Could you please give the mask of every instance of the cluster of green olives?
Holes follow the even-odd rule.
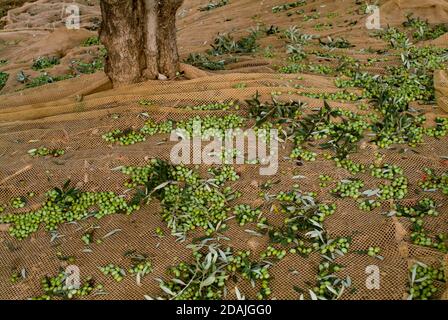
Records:
[[[367,255],[373,257],[374,257],[378,256],[381,250],[380,247],[369,247],[367,251]]]
[[[141,99],[138,101],[139,105],[148,106],[154,105],[153,104],[153,102],[151,100],[145,99]]]
[[[448,253],[447,240],[447,234],[439,234],[434,237],[429,236],[424,229],[423,224],[423,219],[417,219],[413,225],[413,231],[410,236],[414,244],[427,247],[433,248],[438,250],[444,253]]]
[[[280,201],[281,212],[287,215],[282,226],[278,227],[269,226],[265,218],[260,219],[257,225],[261,230],[268,229],[270,238],[273,243],[278,243],[285,246],[295,245],[288,251],[291,253],[297,253],[305,257],[315,250],[319,250],[320,243],[318,238],[314,238],[305,240],[307,232],[323,229],[322,224],[326,217],[330,216],[336,211],[336,204],[317,203],[315,199],[316,194],[303,194],[296,190],[288,192],[280,192],[275,198]],[[270,250],[271,254],[283,256],[287,251],[273,248],[276,251]]]
[[[140,130],[141,133],[151,136],[152,135],[166,133],[170,133],[173,129],[175,125],[175,122],[171,120],[167,120],[162,122],[156,123],[154,120],[150,119],[146,121],[144,125]]]
[[[226,162],[231,161],[234,159],[242,158],[244,156],[243,155],[240,150],[239,150],[235,148],[227,149],[224,147],[222,147],[221,152],[219,155],[220,161],[221,159],[223,163],[228,163]],[[255,159],[250,160],[248,159],[244,161],[247,164],[257,164],[259,160]]]
[[[235,254],[233,254],[228,258],[229,262],[227,269],[228,271],[233,273],[237,272],[241,274],[242,278],[247,280],[253,282],[259,281],[261,286],[260,290],[257,294],[257,299],[264,299],[268,298],[271,294],[271,290],[269,284],[271,277],[269,273],[269,264],[264,264],[255,262],[250,260],[250,251],[239,251]]]
[[[431,299],[434,294],[438,291],[435,281],[442,282],[446,282],[447,280],[443,268],[435,268],[421,264],[414,264],[410,271],[410,275],[414,275],[414,281],[412,281],[409,289],[409,293],[412,299],[419,300],[426,300]]]
[[[123,131],[119,129],[115,129],[103,135],[102,137],[105,141],[114,143],[117,142],[121,145],[132,145],[141,142],[146,141],[146,136],[154,135],[160,133],[170,133],[174,129],[175,121],[169,120],[163,122],[157,123],[151,119],[146,121],[142,128],[137,131],[129,129]]]
[[[306,5],[306,1],[304,0],[298,0],[300,1],[296,1],[287,3],[272,7],[272,12],[274,13],[278,13],[283,11],[287,11],[290,9],[295,8]]]
[[[151,159],[147,165],[139,167],[129,166],[121,167],[121,172],[131,177],[123,184],[129,188],[134,188],[138,186],[143,186],[153,179],[166,179],[180,181],[189,181],[196,182],[200,177],[192,170],[180,165],[178,166],[173,166],[159,159]]]
[[[331,66],[323,64],[312,64],[314,63],[299,64],[293,63],[287,66],[286,66],[284,70],[289,71],[297,70],[294,73],[305,71],[312,73],[321,74],[327,75],[335,72],[335,68]],[[323,98],[331,101],[332,93],[301,93],[301,95],[309,94],[311,98],[312,97],[319,98]],[[298,58],[300,59],[304,54],[294,54],[289,57],[291,61]],[[335,96],[339,93],[334,93]]]
[[[361,99],[361,97],[357,94],[353,92],[349,92],[344,90],[345,91],[340,91],[332,93],[301,93],[302,96],[304,96],[316,99],[320,99],[331,100],[347,102],[353,101],[357,101]],[[325,75],[327,71],[331,71],[328,69],[315,69],[318,73],[322,73],[318,71],[322,71]]]
[[[311,219],[321,222],[323,222],[325,218],[332,215],[336,210],[336,205],[334,204],[319,204],[318,206],[318,210],[317,214],[311,217]]]
[[[332,190],[333,194],[334,194],[342,198],[349,197],[356,199],[360,197],[361,193],[360,189],[364,187],[364,182],[356,179],[357,180],[343,180],[339,182],[338,183],[336,187]]]
[[[335,108],[334,111],[336,115],[341,117],[345,117],[349,120],[356,122],[362,122],[355,125],[356,128],[362,124],[365,126],[365,121],[369,119],[377,119],[377,116],[374,114],[362,115],[364,114],[359,114],[350,110],[349,110],[342,108]],[[364,127],[368,129],[368,126]],[[348,125],[350,124],[345,124]]]
[[[341,281],[336,281],[332,282],[331,280],[337,277],[333,274],[342,270],[342,266],[335,263],[331,263],[326,261],[319,264],[318,269],[318,273],[316,286],[312,290],[316,295],[325,299],[333,299],[337,298],[338,294],[339,293],[335,290],[339,287],[343,285]]]
[[[313,133],[313,137],[322,138],[326,138],[329,136],[337,140],[343,139],[349,143],[357,143],[363,136],[364,131],[370,127],[369,123],[364,119],[359,116],[357,117],[353,117],[341,118],[340,122],[335,121],[328,124],[321,124],[319,128],[322,133]],[[337,156],[340,160],[345,158],[347,156],[342,154],[337,154]],[[338,144],[332,145],[338,149],[344,150]]]
[[[306,161],[315,161],[317,156],[318,155],[314,152],[306,150],[301,147],[295,147],[292,151],[290,155],[290,158],[294,159],[298,159]]]
[[[322,189],[323,188],[327,187],[327,183],[332,181],[332,177],[328,176],[330,175],[321,174],[320,176],[319,174],[319,178],[320,182],[319,185]]]
[[[276,197],[277,200],[287,202],[297,202],[301,200],[302,194],[301,192],[294,190],[293,191],[285,192],[282,191],[277,194]],[[296,185],[295,185],[295,186],[299,187]]]
[[[416,217],[420,217],[422,218],[426,216],[436,216],[440,213],[435,209],[437,208],[436,204],[433,199],[427,198],[418,201],[418,203],[414,206],[404,206],[400,204],[396,204],[396,215],[399,216],[407,217],[411,218],[411,221],[414,222],[416,221]]]
[[[396,165],[388,164],[385,164],[381,165],[372,165],[370,166],[371,172],[371,176],[378,178],[381,178],[390,180],[394,180],[395,177],[404,175],[403,174],[403,169]]]
[[[240,179],[238,174],[232,166],[223,166],[221,167],[211,168],[207,171],[213,176],[214,181],[217,185],[221,185],[228,181],[230,182],[234,182]]]
[[[122,167],[121,171],[122,173],[130,176],[129,180],[127,180],[124,184],[126,187],[131,188],[137,187],[139,185],[144,185],[148,180],[152,173],[154,169],[151,163],[149,165],[141,167],[136,167],[130,166]]]
[[[137,204],[128,204],[124,198],[112,192],[84,192],[74,189],[67,191],[56,188],[46,193],[47,199],[39,209],[19,214],[9,214],[0,216],[0,223],[11,224],[9,231],[10,234],[20,240],[24,239],[36,232],[41,224],[45,224],[46,231],[52,231],[57,229],[59,225],[67,222],[78,221],[92,215],[98,219],[110,214],[121,213],[129,214],[140,208]]]
[[[319,180],[325,182],[332,181],[332,177],[330,176],[325,174],[321,174],[320,176],[319,174]]]
[[[205,137],[210,136],[224,136],[226,130],[240,128],[244,122],[245,119],[243,117],[233,114],[229,114],[224,116],[218,116],[208,115],[204,117],[197,116],[190,118],[186,120],[179,121],[176,125],[178,129],[182,129],[186,131],[190,136]]]
[[[163,232],[162,228],[158,227],[155,229],[155,233],[159,238],[163,238],[165,235],[164,230]]]
[[[17,283],[21,280],[23,279],[22,273],[18,271],[14,271],[10,277],[10,281],[12,284],[16,284]]]
[[[434,170],[427,168],[424,169],[425,175],[423,179],[419,184],[422,189],[426,191],[427,190],[439,190],[444,194],[448,194],[448,172],[443,173],[439,176],[436,174]]]
[[[279,260],[283,259],[286,256],[287,252],[285,249],[277,249],[272,246],[268,246],[266,250],[261,253],[260,256],[262,259],[269,258],[275,258]]]
[[[224,186],[225,182],[234,182],[240,178],[233,167],[229,166],[216,167],[208,169],[213,178],[208,180],[201,180],[199,174],[194,170],[181,165],[173,166],[161,160],[154,159],[145,167],[128,167],[122,168],[122,172],[131,175],[130,180],[125,184],[129,187],[145,186],[149,184],[157,186],[169,181],[184,182],[167,184],[159,190],[156,196],[162,204],[162,217],[168,224],[173,234],[180,234],[184,235],[189,231],[200,227],[204,228],[207,236],[216,231],[216,227],[220,225],[220,230],[225,230],[227,226],[223,221],[228,217],[229,207],[228,202],[238,197],[242,194]],[[157,181],[152,184],[152,180]]]
[[[59,157],[65,154],[65,150],[63,149],[49,149],[45,147],[37,147],[39,148],[31,149],[28,152],[28,154],[34,157],[41,156],[46,156],[50,155],[54,157]]]
[[[103,287],[100,285],[95,286],[95,283],[91,277],[87,278],[86,281],[77,288],[67,284],[67,274],[62,271],[58,275],[54,277],[46,276],[41,282],[43,288],[44,294],[40,296],[32,298],[32,300],[50,300],[56,298],[69,299],[73,299],[79,297],[83,297],[87,296],[92,293],[96,289],[101,290]]]
[[[11,198],[10,203],[11,207],[17,209],[24,208],[26,204],[26,198],[24,197],[17,197],[12,199]]]
[[[228,263],[223,264],[222,258],[218,256],[215,262],[211,262],[208,269],[204,269],[206,262],[207,256],[198,252],[193,252],[193,256],[195,257],[195,263],[189,264],[182,262],[177,265],[170,268],[169,272],[174,278],[167,282],[162,281],[160,285],[161,289],[166,293],[170,299],[183,300],[219,300],[223,298],[224,288],[229,275],[225,267]],[[198,277],[197,275],[198,271],[204,274],[204,277]],[[211,270],[216,270],[213,275],[210,275]]]
[[[252,206],[241,204],[234,207],[234,212],[236,219],[241,226],[245,225],[245,224],[250,222],[254,222],[261,213],[261,210],[257,208],[258,209],[254,209],[250,207]]]
[[[378,135],[376,139],[377,145],[383,148],[389,147],[393,143],[408,143],[413,146],[421,142],[424,131],[422,124],[423,117],[410,115],[406,115],[408,104],[413,101],[420,100],[429,101],[434,100],[434,89],[432,72],[442,66],[446,60],[446,49],[442,49],[428,46],[424,47],[409,46],[409,41],[406,34],[395,28],[389,28],[381,33],[381,37],[390,42],[396,48],[402,50],[402,66],[387,68],[388,73],[382,76],[365,73],[357,73],[349,80],[341,80],[338,85],[344,87],[354,86],[364,88],[364,97],[373,98],[377,103],[376,107],[382,112],[385,117],[381,122],[377,122],[374,130]],[[429,135],[435,133],[428,130]],[[406,126],[399,125],[406,122]]]
[[[412,65],[419,68],[429,67],[430,70],[439,68],[443,66],[446,62],[446,53],[448,52],[447,48],[438,47],[434,46],[421,46],[423,47],[412,46],[409,50],[411,54],[414,59],[411,59]],[[422,66],[422,62],[428,63],[428,66]]]
[[[225,223],[221,223],[227,218],[229,210],[228,202],[240,196],[241,193],[235,192],[229,187],[224,187],[223,184],[229,181],[236,181],[239,177],[232,167],[224,167],[211,169],[214,185],[205,184],[198,181],[194,183],[188,183],[184,186],[176,185],[170,185],[165,188],[161,198],[162,208],[162,217],[172,229],[172,233],[185,233],[198,227],[204,228],[207,235],[209,235],[216,231],[216,227],[220,225],[220,230],[225,230],[227,227]]]
[[[86,232],[86,233],[82,235],[81,239],[84,244],[86,245],[90,245],[93,241],[93,233],[91,232]]]
[[[446,117],[438,117],[434,120],[436,121],[436,126],[432,128],[426,128],[425,132],[428,136],[432,137],[439,138],[446,136],[448,133],[448,118]]]
[[[381,203],[377,201],[371,199],[367,199],[365,200],[360,202],[359,205],[359,209],[365,211],[372,211],[372,210],[381,206]]]
[[[171,168],[169,171],[170,176],[175,180],[180,182],[184,182],[188,184],[195,184],[199,182],[200,178],[200,177],[199,173],[183,165],[178,165],[176,166]],[[230,171],[234,168],[231,169],[223,167],[223,171]],[[217,174],[221,172],[222,171],[216,170]],[[222,182],[225,182],[225,178],[224,181]]]
[[[334,138],[326,145],[335,149],[338,158],[342,159],[346,158],[348,153],[352,152],[356,148],[353,144],[359,142],[363,135],[364,131],[370,127],[368,120],[368,116],[364,116],[338,109],[332,109],[327,106],[317,112],[306,117],[300,122],[304,130],[296,130],[294,140],[299,152],[303,143],[308,140],[314,140],[325,139],[329,137]],[[325,158],[332,159],[329,155]],[[333,121],[332,118],[340,118]]]
[[[297,246],[293,248],[292,248],[288,251],[292,254],[296,254],[296,253],[303,257],[308,257],[314,250],[311,246],[307,245],[304,241],[300,240],[297,241]]]
[[[308,209],[308,206],[312,206],[315,210],[306,210],[308,213],[310,218],[317,221],[321,221],[320,216],[326,217],[334,213],[336,206],[333,204],[317,204],[316,196],[315,192],[302,193],[302,192],[296,189],[297,185],[295,185],[293,191],[285,192],[280,192],[276,195],[276,199],[281,202],[282,212],[288,214],[302,214],[305,209]]]
[[[276,199],[281,202],[282,212],[287,214],[296,213],[303,213],[302,211],[308,208],[308,206],[312,206],[315,210],[311,212],[310,217],[317,215],[326,214],[328,213],[331,214],[334,208],[333,205],[317,205],[316,196],[317,196],[315,192],[302,193],[298,188],[298,185],[294,185],[292,191],[286,192],[281,191],[276,195]],[[315,219],[318,221],[320,219]]]
[[[228,201],[234,196],[234,192],[228,187],[223,189],[210,186],[206,184],[191,184],[184,187],[177,185],[170,185],[164,188],[163,196],[161,198],[163,220],[167,222],[173,234],[179,233],[184,234],[199,227],[203,228],[206,234],[210,235],[214,232],[219,225],[221,230],[225,230],[227,226],[223,221],[227,219],[229,210]]]
[[[393,180],[388,184],[381,184],[379,188],[379,197],[381,200],[398,199],[403,199],[406,195],[408,191],[408,180],[407,178],[403,176],[399,176]]]
[[[220,117],[208,115],[204,117],[197,116],[177,122],[172,120],[168,120],[157,123],[151,119],[147,120],[142,128],[137,131],[131,129],[125,130],[116,129],[103,135],[103,139],[108,142],[117,142],[123,145],[131,145],[140,142],[145,141],[147,136],[158,134],[164,134],[169,133],[176,128],[185,130],[190,136],[196,136],[203,137],[216,135],[219,136],[224,136],[226,130],[238,128],[242,125],[245,119],[237,115],[231,114]]]
[[[444,24],[430,25],[428,21],[423,20],[418,17],[413,18],[411,13],[407,17],[407,21],[403,22],[403,26],[407,28],[413,29],[413,35],[412,33],[413,38],[417,41],[435,39],[439,37],[447,32],[447,26]]]
[[[416,147],[418,143],[419,144],[423,142],[423,138],[425,130],[423,125],[426,120],[424,116],[417,116],[414,118],[409,118],[412,123],[408,127],[399,129],[395,126],[392,125],[388,127],[385,127],[378,131],[374,142],[378,147],[383,148],[387,148],[394,144],[407,144],[412,147]]]
[[[108,264],[108,265],[101,267],[98,269],[105,275],[111,275],[115,281],[120,282],[121,282],[126,274],[125,270],[116,265],[112,264]]]
[[[348,159],[344,159],[334,158],[334,160],[336,164],[337,167],[341,167],[347,170],[352,174],[356,174],[360,172],[364,172],[365,170],[365,165],[357,163],[356,163],[352,160]]]
[[[201,289],[201,284],[196,282],[192,283],[187,287],[184,287],[182,284],[171,281],[165,284],[165,286],[168,290],[176,295],[175,300],[218,300],[222,299],[225,283],[225,281],[221,280],[214,280],[213,283]],[[191,273],[191,266],[184,263],[180,263],[172,272],[179,271],[181,276],[177,278],[187,284],[195,275]],[[218,277],[222,277],[226,273],[223,271],[218,271],[215,278]]]
[[[231,109],[232,108],[236,109],[234,110],[239,110],[240,106],[234,101],[230,101],[228,102],[218,102],[193,106],[189,106],[185,107],[185,109],[190,110],[199,110],[203,111],[212,110],[221,110],[226,111]]]
[[[341,237],[342,238],[335,239],[334,241],[330,241],[321,245],[320,246],[320,251],[322,254],[333,253],[337,250],[341,251],[344,255],[345,254],[347,253],[350,246],[350,239]],[[319,246],[319,243],[314,243],[315,247]]]
[[[361,140],[363,136],[364,131],[370,128],[370,124],[367,120],[367,116],[354,115],[356,116],[344,118],[339,122],[332,122],[331,127],[330,133],[332,137],[337,139],[342,137],[351,143],[355,143]]]
[[[199,182],[200,178],[199,174],[192,169],[182,165],[173,166],[159,159],[152,159],[147,165],[140,167],[127,166],[120,169],[122,173],[130,176],[130,179],[123,184],[129,188],[134,188],[138,186],[144,186],[153,179],[160,178],[181,182],[184,182],[188,184],[195,184]],[[229,168],[225,168],[224,171],[228,172]],[[162,183],[166,181],[158,181]],[[159,176],[163,175],[163,177]]]
[[[105,141],[114,143],[117,142],[121,145],[132,145],[146,140],[144,134],[129,129],[123,131],[119,129],[114,129],[114,130],[103,135],[102,137]]]
[[[142,261],[134,264],[128,271],[131,274],[135,274],[135,275],[139,274],[141,276],[139,277],[144,277],[146,275],[150,274],[153,270],[152,263],[148,260],[144,261]]]

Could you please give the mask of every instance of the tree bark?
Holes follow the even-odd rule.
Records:
[[[164,2],[160,5],[159,16],[159,28],[157,36],[157,41],[159,48],[159,68],[160,72],[170,78],[176,77],[176,73],[179,69],[179,59],[176,36],[176,12],[182,4],[183,0],[173,0],[169,1],[161,1]]]
[[[103,20],[100,31],[100,39],[107,49],[108,53],[106,60],[105,71],[115,86],[139,82],[151,79],[157,79],[161,73],[169,78],[175,77],[179,67],[179,59],[176,40],[176,12],[184,0],[101,0],[101,9]]]
[[[156,79],[159,73],[158,62],[158,48],[157,37],[159,18],[158,16],[159,12],[159,4],[157,0],[145,0],[146,13],[145,16],[145,26],[146,24],[145,32],[146,46],[145,44],[146,63],[145,78],[150,79]]]
[[[146,66],[144,54],[143,32],[142,27],[143,23],[142,19],[144,12],[144,8],[140,1],[124,0],[102,0],[100,4],[103,18],[100,33],[101,42],[104,44],[108,51],[105,67],[105,71],[114,85],[116,85],[139,82],[143,80],[142,71]]]

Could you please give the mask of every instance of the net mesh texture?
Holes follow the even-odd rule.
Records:
[[[105,74],[100,72],[18,92],[14,77],[16,73],[30,67],[22,61],[35,57],[26,47],[38,40],[50,42],[53,33],[72,39],[70,32],[50,29],[61,27],[60,13],[62,2],[40,0],[10,11],[5,28],[0,33],[1,44],[16,38],[22,40],[0,50],[0,58],[4,56],[11,62],[0,69],[11,74],[0,98],[0,204],[32,192],[36,194],[23,209],[9,211],[18,213],[38,208],[45,198],[44,193],[70,179],[77,188],[86,191],[113,191],[119,194],[124,193],[127,176],[111,169],[125,165],[143,165],[151,158],[169,159],[170,151],[175,142],[167,141],[168,135],[158,134],[132,146],[122,146],[105,142],[101,135],[114,129],[139,128],[145,123],[144,112],[157,121],[187,119],[196,115],[224,115],[232,113],[248,117],[248,109],[243,102],[258,92],[261,100],[270,100],[272,92],[281,92],[279,100],[299,100],[309,103],[306,112],[323,106],[323,100],[300,96],[300,92],[326,93],[339,91],[332,76],[309,73],[279,74],[275,67],[284,64],[286,57],[284,42],[275,35],[262,37],[259,41],[261,48],[269,46],[275,54],[267,59],[262,53],[237,56],[238,61],[228,64],[223,71],[203,71],[187,65],[182,66],[186,79],[171,81],[150,81],[140,84],[112,89]],[[52,239],[52,234],[41,229],[25,240],[19,241],[7,234],[7,226],[0,226],[0,299],[25,299],[42,294],[40,282],[45,275],[55,275],[59,268],[68,265],[57,256],[74,256],[83,276],[91,276],[104,286],[108,294],[88,299],[142,299],[144,295],[157,296],[162,293],[156,278],[168,279],[167,268],[183,261],[192,261],[191,250],[186,247],[200,231],[190,234],[185,242],[177,242],[161,217],[159,203],[154,200],[129,216],[119,214],[61,225],[58,230],[59,237]],[[259,206],[270,223],[280,225],[284,218],[280,213],[271,212],[259,194],[261,185],[269,179],[279,181],[268,192],[290,191],[295,183],[304,191],[315,191],[320,202],[337,204],[336,213],[325,220],[324,225],[330,237],[352,237],[350,252],[337,260],[344,268],[339,274],[351,276],[353,290],[346,290],[342,299],[405,299],[409,285],[409,268],[416,260],[439,267],[445,256],[439,251],[412,244],[410,237],[410,224],[406,218],[386,217],[390,203],[383,200],[382,207],[369,212],[361,211],[354,199],[337,199],[329,193],[339,180],[353,177],[347,170],[335,167],[334,162],[320,158],[302,165],[287,159],[293,147],[291,142],[280,145],[279,172],[273,177],[259,176],[259,165],[234,165],[241,178],[230,186],[243,193],[243,197],[233,202]],[[178,40],[182,59],[194,52],[204,52],[218,32],[231,32],[236,37],[247,34],[247,29],[259,23],[285,28],[299,24],[305,33],[346,37],[356,47],[347,49],[335,49],[330,53],[350,56],[363,61],[384,56],[360,51],[361,48],[385,49],[386,42],[368,36],[369,31],[363,27],[366,15],[357,14],[359,7],[354,1],[310,1],[304,6],[277,13],[272,13],[272,7],[289,1],[231,0],[228,5],[206,12],[197,10],[208,1],[187,0],[178,13]],[[362,147],[350,159],[368,166],[374,162],[376,151],[384,154],[383,162],[400,165],[409,181],[409,191],[402,203],[413,204],[426,196],[417,184],[422,180],[424,168],[431,168],[440,173],[446,171],[447,140],[426,137],[424,143],[412,148],[400,145],[391,149],[377,149],[366,137]],[[279,299],[296,299],[300,296],[293,287],[308,289],[314,285],[321,257],[317,252],[306,258],[290,254],[270,268],[272,297]],[[112,263],[129,268],[129,261],[123,254],[130,250],[148,254],[155,270],[138,285],[130,275],[119,283],[101,273],[97,267]],[[242,227],[230,219],[224,245],[236,249],[250,249],[254,258],[269,246],[269,236],[257,237],[244,230],[255,229],[255,222]],[[440,216],[425,218],[425,229],[433,234],[446,233],[448,225],[446,195],[438,192],[430,195],[439,205]],[[202,111],[186,110],[181,106],[191,106],[237,100],[242,107],[237,111]],[[83,28],[90,28],[100,15],[97,1],[77,1],[82,5]],[[366,268],[377,264],[381,271],[381,290],[369,290],[366,286]],[[114,230],[120,230],[99,244],[93,243],[87,253],[81,238],[87,228],[96,226],[95,237],[100,238]],[[434,22],[446,21],[448,11],[446,1],[441,7],[421,8],[423,16]],[[62,148],[67,152],[59,158],[29,156],[27,151],[43,145],[49,148]],[[383,1],[386,22],[393,20],[403,1]],[[329,101],[331,107],[367,113],[372,110],[359,111],[357,106],[368,101],[347,102]],[[387,62],[376,63],[364,70],[374,73],[382,73],[387,65],[399,64],[398,56],[390,56]],[[365,182],[365,189],[375,189],[381,180],[371,177],[368,171],[355,176]],[[304,22],[299,14],[286,15],[300,9],[311,15],[314,8],[321,13],[319,19]],[[443,113],[436,105],[416,105],[431,119]],[[384,260],[356,253],[371,246],[380,248]],[[330,30],[316,31],[314,25],[318,22],[330,22],[327,13],[337,13]],[[27,278],[13,285],[9,279],[13,271],[27,269]],[[237,286],[248,297],[255,297],[256,291],[248,282],[240,281]],[[69,60],[83,49],[71,43],[63,53]],[[322,173],[334,179],[326,188],[319,187],[319,177]],[[331,65],[337,63],[333,59],[313,57],[312,63]],[[155,237],[155,228],[161,228],[167,235],[163,238]],[[315,42],[307,46],[305,51],[322,50]],[[43,45],[39,52],[51,53],[52,47]],[[67,65],[63,58],[57,68],[63,72]],[[442,282],[436,298],[441,298],[445,288]],[[150,106],[140,105],[141,98],[152,102]],[[82,39],[96,32],[83,30]],[[321,153],[317,146],[309,146],[310,150]],[[233,291],[229,290],[228,298],[235,298]],[[25,53],[20,57],[14,57],[14,52]],[[349,20],[359,22],[348,27]],[[291,178],[297,175],[303,176],[299,180]],[[229,281],[229,289],[236,285]],[[202,172],[208,166],[201,165]]]

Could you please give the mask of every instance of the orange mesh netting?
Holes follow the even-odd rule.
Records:
[[[170,135],[158,134],[132,146],[122,146],[105,142],[101,136],[114,129],[139,128],[143,126],[146,114],[157,121],[186,119],[196,115],[214,114],[220,116],[233,113],[248,117],[248,109],[243,102],[258,92],[262,101],[268,101],[274,91],[280,101],[299,100],[307,103],[305,114],[323,106],[323,100],[302,96],[303,92],[328,93],[341,91],[334,85],[335,76],[308,72],[284,74],[278,72],[278,66],[287,64],[285,41],[277,35],[266,35],[257,40],[261,49],[252,54],[231,56],[224,70],[204,71],[186,64],[182,65],[183,77],[173,81],[152,81],[113,89],[106,75],[101,71],[29,89],[16,78],[20,71],[35,79],[41,72],[30,67],[38,56],[58,56],[61,63],[45,71],[54,76],[72,74],[72,60],[91,62],[101,49],[99,45],[83,46],[83,41],[95,35],[100,16],[99,1],[80,1],[82,30],[72,31],[64,29],[63,7],[71,1],[38,0],[9,11],[4,29],[0,31],[0,58],[9,61],[0,67],[9,77],[0,95],[0,204],[7,204],[13,198],[35,193],[24,208],[7,212],[22,212],[39,206],[45,198],[44,193],[70,179],[80,190],[125,192],[126,176],[111,169],[125,165],[144,165],[150,157],[168,160],[173,142],[166,141]],[[160,215],[160,205],[154,200],[131,215],[110,215],[99,220],[90,218],[74,224],[64,224],[57,231],[60,236],[56,238],[42,228],[28,239],[18,241],[8,234],[8,226],[0,224],[0,299],[24,299],[42,294],[40,281],[47,274],[55,275],[67,262],[59,260],[58,254],[75,257],[83,276],[93,276],[109,294],[87,297],[93,299],[142,299],[145,294],[154,297],[162,294],[156,278],[167,278],[167,268],[183,261],[192,261],[191,250],[186,247],[200,232],[189,235],[186,242],[176,242]],[[234,165],[241,178],[231,186],[244,195],[235,202],[262,208],[264,216],[273,224],[280,225],[285,218],[260,199],[261,185],[269,179],[277,182],[269,192],[289,191],[298,182],[302,191],[315,191],[320,202],[337,204],[336,213],[325,220],[325,228],[330,237],[348,237],[352,239],[350,252],[337,260],[344,268],[340,274],[352,278],[352,287],[343,294],[342,299],[405,299],[409,288],[409,269],[415,261],[441,267],[444,254],[437,250],[413,244],[410,238],[411,226],[407,219],[386,216],[391,203],[384,201],[381,207],[369,212],[361,211],[355,199],[336,199],[330,192],[339,180],[352,177],[348,171],[323,158],[298,166],[296,162],[286,159],[294,146],[290,141],[280,146],[278,173],[273,177],[260,176],[255,165]],[[198,11],[199,7],[208,4],[207,0],[186,0],[178,13],[178,42],[182,61],[191,53],[204,53],[218,33],[230,33],[236,38],[249,34],[248,29],[257,25],[276,26],[283,30],[297,24],[303,33],[346,38],[354,47],[346,49],[331,49],[328,53],[356,58],[363,63],[377,59],[373,64],[364,66],[363,71],[382,74],[387,66],[400,64],[400,56],[387,54],[387,62],[376,50],[387,48],[387,42],[369,35],[372,31],[364,27],[366,16],[355,1],[316,0],[299,7],[275,13],[271,8],[293,0],[230,0],[228,5],[209,11]],[[419,188],[426,167],[440,173],[446,171],[448,151],[447,138],[426,138],[423,143],[414,148],[403,145],[380,150],[365,137],[361,148],[349,158],[368,167],[374,162],[377,151],[384,154],[383,162],[400,165],[409,181],[409,191],[403,203],[413,204],[428,195]],[[270,268],[272,297],[279,299],[299,299],[294,287],[309,289],[315,284],[320,255],[314,253],[307,258],[289,254]],[[407,10],[434,23],[448,22],[448,1],[380,1],[385,22],[398,25],[405,20]],[[148,254],[155,270],[138,286],[131,275],[119,283],[101,273],[97,267],[112,263],[128,267],[130,261],[122,255],[129,250]],[[237,249],[250,249],[255,258],[269,245],[269,236],[257,237],[244,230],[256,230],[255,222],[242,227],[230,219],[225,245]],[[432,234],[446,233],[448,229],[448,199],[441,191],[429,194],[439,205],[440,216],[425,218],[425,229]],[[180,107],[239,100],[240,110],[196,111]],[[381,269],[381,290],[366,289],[366,267],[373,264]],[[95,234],[98,239],[114,230],[120,230],[99,244],[93,243],[87,252],[81,238],[89,226],[97,227]],[[65,149],[65,154],[58,158],[29,156],[28,151],[39,146]],[[370,104],[366,99],[354,102],[328,101],[332,107],[368,113],[374,109],[359,111],[359,104]],[[436,79],[436,92],[439,106],[446,110],[446,82]],[[415,105],[426,114],[430,122],[443,112],[434,105]],[[364,181],[366,189],[375,189],[380,181],[367,172],[355,175]],[[357,253],[372,246],[380,247],[383,260]],[[338,66],[334,59],[313,55],[312,62],[319,65]],[[256,290],[245,281],[238,285],[246,297],[255,298]],[[15,284],[9,280],[13,271],[25,268],[27,277]],[[331,176],[334,181],[324,188],[319,187],[319,177],[322,173]],[[323,49],[316,40],[304,48],[308,53]],[[163,238],[155,237],[155,228],[161,228],[167,235]],[[441,297],[446,284],[438,283],[437,299]],[[444,47],[446,41],[430,41],[433,46]],[[315,27],[317,23],[332,24],[331,28]],[[320,16],[304,20],[303,15],[311,16],[318,11]],[[152,103],[146,106],[138,102],[143,99]],[[314,144],[309,150],[323,152]],[[229,298],[235,298],[233,291],[229,290]]]

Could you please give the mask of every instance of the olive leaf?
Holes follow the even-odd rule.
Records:
[[[119,229],[116,229],[114,230],[113,230],[108,233],[101,238],[105,239],[123,230]]]
[[[215,281],[216,279],[214,274],[213,274],[211,275],[207,278],[207,279],[202,282],[201,283],[200,287],[204,287],[212,285]]]
[[[309,290],[309,295],[310,293],[311,300],[319,300],[316,294],[311,290]]]
[[[241,294],[241,293],[237,286],[235,286],[235,291],[237,299],[238,300],[245,300],[245,296]]]
[[[176,294],[172,292],[169,288],[162,284],[160,284],[160,287],[163,291],[171,296],[174,296],[172,297],[176,296]]]
[[[185,286],[187,285],[186,283],[179,279],[175,278],[171,279],[172,282]]]

